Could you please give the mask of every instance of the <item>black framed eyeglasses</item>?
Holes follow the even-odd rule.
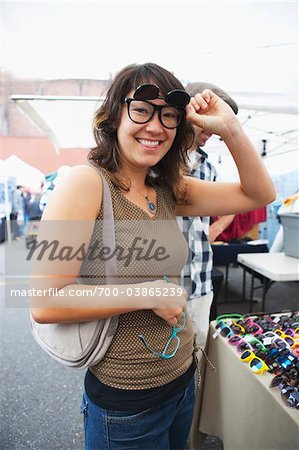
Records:
[[[153,117],[156,111],[158,111],[158,116],[161,123],[165,128],[172,129],[177,128],[181,121],[185,113],[185,108],[190,100],[189,94],[182,90],[176,89],[167,93],[165,97],[159,96],[159,86],[152,84],[143,84],[137,88],[133,95],[133,98],[125,98],[122,102],[127,104],[129,117],[134,123],[143,124],[148,123]],[[149,101],[155,99],[163,99],[168,105],[156,105]]]
[[[161,123],[165,128],[169,129],[173,129],[177,128],[181,121],[183,115],[183,111],[181,111],[175,107],[166,105],[156,105],[146,100],[141,101],[130,98],[126,98],[123,102],[127,104],[129,118],[135,123],[140,124],[144,124],[149,122],[153,117],[156,111],[158,111],[158,116]]]

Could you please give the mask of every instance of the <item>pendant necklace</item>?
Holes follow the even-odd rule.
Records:
[[[152,213],[155,213],[156,209],[156,207],[154,203],[149,199],[148,192],[147,195],[144,195],[137,187],[132,184],[130,185],[135,188],[143,198],[145,198],[147,205],[148,210]]]

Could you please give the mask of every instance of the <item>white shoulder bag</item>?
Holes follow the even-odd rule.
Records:
[[[30,313],[30,320],[32,333],[36,341],[42,349],[57,361],[65,365],[75,368],[85,368],[97,364],[104,356],[109,346],[116,331],[118,323],[118,316],[115,316],[95,321],[88,322],[68,323],[40,324],[34,321]],[[103,191],[103,242],[111,248],[115,248],[114,219],[110,192],[107,182],[99,170],[102,179]],[[115,257],[105,261],[105,270],[106,282],[108,285],[110,279],[115,279],[117,272],[116,258]]]

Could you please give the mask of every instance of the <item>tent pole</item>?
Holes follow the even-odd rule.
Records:
[[[6,234],[8,243],[11,243],[12,239],[11,235],[10,212],[9,204],[8,185],[8,181],[7,177],[4,177],[4,189],[5,205],[6,225]]]

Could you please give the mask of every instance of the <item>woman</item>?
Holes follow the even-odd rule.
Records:
[[[105,100],[95,115],[94,131],[97,147],[90,152],[89,158],[91,166],[75,166],[55,190],[43,216],[43,221],[81,221],[93,224],[102,217],[102,185],[98,170],[105,176],[110,189],[116,226],[116,246],[123,249],[138,241],[139,248],[129,262],[120,251],[117,256],[119,281],[112,288],[121,284],[124,289],[116,296],[100,294],[88,308],[78,292],[89,284],[75,284],[81,269],[79,261],[55,261],[55,274],[68,264],[70,273],[69,277],[51,278],[47,285],[64,291],[66,296],[70,291],[77,293],[77,304],[66,303],[66,297],[43,297],[43,308],[33,308],[32,313],[35,320],[41,323],[83,321],[99,319],[119,314],[118,328],[110,346],[102,361],[87,371],[82,409],[85,420],[85,440],[87,449],[184,449],[191,424],[194,401],[194,389],[193,332],[186,311],[186,296],[178,287],[179,275],[187,256],[186,244],[175,222],[175,215],[193,216],[230,214],[254,209],[272,201],[275,195],[273,185],[256,152],[230,107],[208,89],[190,100],[180,82],[168,71],[153,63],[127,66],[116,76],[109,89]],[[192,145],[193,135],[191,123],[221,136],[234,158],[240,174],[240,183],[207,183],[184,175],[186,150]],[[83,241],[90,242],[93,226],[82,228],[82,236],[66,236],[66,241],[78,246]],[[104,278],[103,261],[100,261],[91,277]],[[151,286],[154,290],[154,297],[150,292]],[[166,288],[168,295],[161,294]]]

